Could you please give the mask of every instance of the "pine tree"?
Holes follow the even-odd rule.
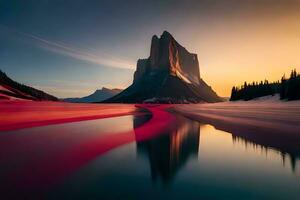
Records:
[[[254,98],[270,95],[274,95],[275,93],[279,93],[280,95],[280,99],[284,99],[293,100],[300,99],[300,74],[297,74],[297,73],[296,69],[295,69],[291,71],[290,77],[287,81],[284,74],[280,81],[278,81],[271,83],[270,84],[268,80],[262,81],[259,83],[255,82],[251,83],[244,82],[244,84],[240,87],[233,87],[232,89],[230,101],[241,100],[250,100]]]
[[[232,101],[236,100],[236,94],[237,90],[235,86],[234,85],[231,91],[231,96],[230,101]]]

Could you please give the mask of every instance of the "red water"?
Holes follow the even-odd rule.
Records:
[[[15,130],[23,128],[29,128],[33,127],[49,125],[54,124],[59,124],[69,122],[73,122],[86,120],[99,119],[128,115],[134,114],[136,109],[134,105],[124,104],[77,104],[58,102],[46,102],[24,101],[12,101],[0,100],[0,131],[6,131]]]
[[[41,189],[45,189],[54,184],[58,183],[85,164],[108,151],[134,141],[143,141],[159,135],[173,129],[176,118],[165,110],[170,106],[166,105],[126,105],[121,105],[120,109],[114,105],[112,110],[112,105],[98,105],[94,104],[88,105],[79,105],[74,104],[75,108],[71,108],[70,104],[64,105],[51,104],[48,106],[42,105],[43,109],[39,110],[42,107],[33,108],[34,104],[20,103],[13,109],[13,115],[19,115],[18,120],[10,122],[8,126],[1,122],[0,129],[5,130],[42,126],[58,123],[92,119],[94,115],[88,116],[88,109],[94,114],[96,109],[102,113],[94,118],[102,119],[111,117],[111,119],[121,116],[131,114],[135,116],[143,115],[136,108],[143,108],[150,112],[152,117],[145,123],[135,129],[103,134],[97,133],[97,129],[92,129],[87,132],[84,131],[80,134],[74,132],[78,130],[70,131],[65,131],[63,126],[54,132],[51,128],[45,128],[41,129],[46,131],[38,133],[29,129],[25,132],[12,131],[2,133],[0,143],[0,164],[6,168],[3,176],[6,180],[6,186],[25,191],[37,187]],[[20,115],[30,112],[34,117],[24,122],[20,121],[25,117]],[[47,112],[55,112],[58,119],[46,117]],[[72,113],[77,112],[73,118],[72,115],[63,115],[62,110]],[[37,119],[35,111],[42,112],[42,117]],[[84,117],[77,113],[84,113]],[[6,108],[5,113],[11,109]],[[80,106],[83,110],[79,110]],[[112,131],[115,128],[111,127]],[[58,109],[58,111],[52,111]]]

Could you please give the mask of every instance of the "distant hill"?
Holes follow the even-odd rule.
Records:
[[[29,86],[24,85],[17,82],[8,77],[5,73],[0,70],[0,99],[5,99],[9,100],[16,99],[23,99],[37,101],[58,101],[58,98],[55,97],[42,91]]]
[[[92,94],[84,97],[78,98],[66,98],[62,100],[66,102],[79,103],[86,103],[99,102],[105,100],[114,96],[118,94],[123,91],[120,89],[111,89],[103,87],[102,89],[98,90],[97,90]]]
[[[137,62],[137,67],[134,76],[133,83],[121,93],[103,102],[128,103],[141,103],[145,102],[150,103],[186,103],[209,102],[217,102],[224,101],[213,90],[212,88],[205,83],[203,79],[200,78],[200,70],[197,55],[189,52],[175,40],[171,34],[166,31],[165,30],[159,39],[156,35],[152,36],[150,55],[147,59],[139,59]]]

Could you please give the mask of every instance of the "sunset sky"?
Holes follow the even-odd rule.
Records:
[[[69,97],[84,96],[103,86],[114,88],[124,88],[130,85],[135,68],[137,59],[149,57],[151,37],[155,34],[160,36],[164,30],[169,31],[177,41],[191,52],[198,54],[200,66],[200,76],[221,96],[229,96],[232,85],[240,85],[245,81],[257,81],[265,79],[272,81],[279,80],[284,73],[288,76],[293,67],[300,71],[300,0],[180,0],[151,1],[135,0],[37,0],[0,0],[0,68],[15,80],[36,87],[59,97]]]

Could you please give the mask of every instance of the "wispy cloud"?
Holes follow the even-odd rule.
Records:
[[[89,49],[83,49],[74,47],[66,44],[62,42],[52,41],[33,34],[13,29],[4,25],[0,25],[0,29],[8,31],[17,35],[23,38],[24,39],[29,39],[33,41],[33,44],[49,51],[57,53],[63,55],[71,57],[76,59],[85,61],[101,65],[102,66],[119,68],[132,69],[134,68],[134,62],[126,59],[118,58],[112,55],[105,53],[101,52],[101,53],[96,52]]]

